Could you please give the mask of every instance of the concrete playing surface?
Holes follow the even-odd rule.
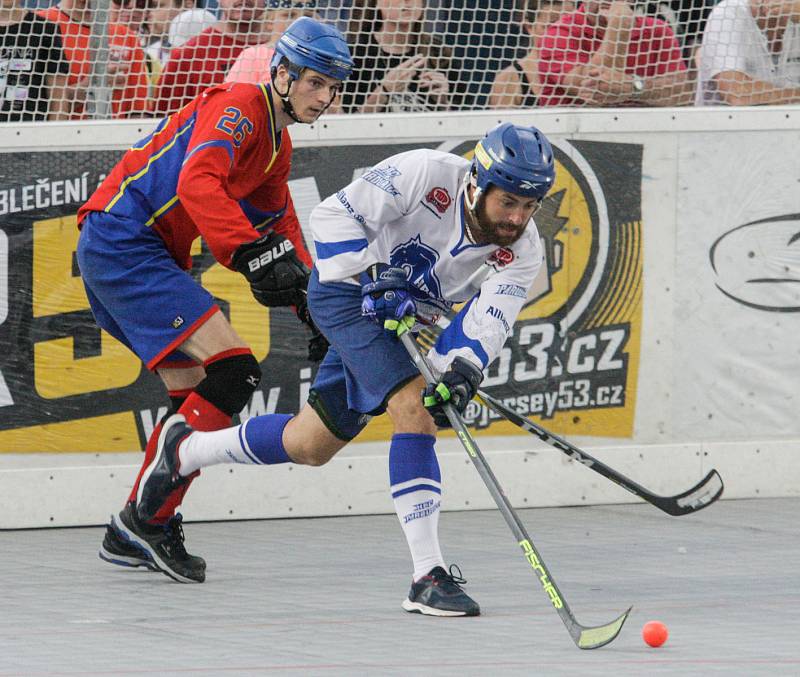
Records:
[[[410,581],[410,559],[395,516],[380,516],[186,524],[187,548],[208,560],[208,578],[204,585],[180,585],[157,573],[113,567],[97,558],[102,528],[0,531],[0,677],[15,675],[517,675],[800,675],[800,498],[721,501],[696,515],[672,518],[645,504],[617,506],[522,510],[519,514],[576,616],[585,625],[609,622],[632,603],[635,608],[618,638],[608,647],[586,652],[576,649],[498,511],[443,513],[440,524],[445,558],[459,564],[484,612],[480,618],[441,619],[408,614],[399,608]],[[655,619],[665,622],[671,634],[659,650],[645,646],[640,634],[643,623]]]

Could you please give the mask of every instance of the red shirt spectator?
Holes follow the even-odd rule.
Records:
[[[112,85],[112,115],[116,118],[144,115],[148,112],[148,83],[145,56],[136,35],[123,26],[111,23],[108,27],[109,43],[109,58],[119,62],[118,75],[120,86]],[[67,84],[73,93],[70,117],[74,119],[85,118],[84,103],[91,75],[90,49],[91,27],[84,22],[75,20],[70,12],[71,7],[63,3],[37,12],[38,15],[58,25],[65,55],[69,63],[69,74]]]
[[[190,40],[180,48],[171,51],[169,60],[163,70],[159,82],[155,109],[158,114],[168,114],[174,112],[199,95],[203,90],[214,85],[223,83],[228,72],[239,55],[248,44],[246,40],[237,38],[229,33],[222,32],[216,26],[212,26]]]
[[[220,21],[192,38],[179,48],[171,51],[170,58],[159,79],[155,108],[156,114],[169,114],[181,108],[209,87],[223,83],[228,72],[244,48],[251,44],[264,43],[268,37],[264,35],[264,0],[219,0]]]
[[[684,88],[686,68],[680,48],[673,32],[667,23],[657,18],[636,16],[628,8],[626,16],[618,17],[624,26],[613,25],[615,18],[598,12],[607,12],[607,3],[585,3],[573,12],[562,16],[560,20],[549,26],[540,43],[539,72],[543,85],[539,101],[541,105],[565,105],[584,103],[599,105],[636,104],[641,97],[642,103],[653,105],[677,105],[682,102],[656,99],[659,94],[674,95],[673,87]],[[588,94],[584,97],[579,94],[577,85],[569,86],[564,77],[579,66],[587,66],[583,87],[588,88],[593,77],[598,81],[615,80],[614,91],[594,97]],[[617,53],[604,55],[600,60],[595,58],[604,46],[606,35],[611,32],[612,26],[617,33],[606,51]],[[658,76],[680,73],[678,78],[658,81]],[[648,87],[642,81],[655,78]],[[595,5],[595,13],[586,8],[591,4]],[[644,92],[649,92],[651,96],[644,98]],[[616,71],[613,78],[607,76]]]

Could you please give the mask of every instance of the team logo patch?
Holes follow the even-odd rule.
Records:
[[[181,315],[177,316],[173,319],[172,324],[173,328],[177,329],[181,327],[184,323],[185,321]]]
[[[373,185],[387,193],[393,197],[398,197],[401,193],[392,183],[393,178],[400,176],[401,172],[397,169],[390,166],[373,168],[366,172],[361,178],[365,181]]]
[[[452,199],[445,187],[433,187],[426,196],[425,200],[434,207],[439,213],[444,214],[447,210],[452,202]]]
[[[496,269],[502,268],[512,263],[515,257],[514,251],[505,247],[500,247],[492,253],[487,261],[489,265]]]

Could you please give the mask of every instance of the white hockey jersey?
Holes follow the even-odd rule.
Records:
[[[418,319],[424,323],[433,323],[455,303],[467,302],[439,337],[429,356],[435,369],[443,372],[456,356],[461,356],[484,369],[499,353],[508,336],[543,261],[543,249],[536,226],[532,220],[520,239],[509,247],[475,244],[470,240],[465,223],[464,180],[471,163],[460,156],[428,149],[420,149],[397,154],[378,164],[342,190],[326,199],[311,212],[310,225],[316,251],[316,264],[321,282],[351,282],[372,263],[383,262],[405,269],[409,278],[425,295],[427,300],[418,304]]]

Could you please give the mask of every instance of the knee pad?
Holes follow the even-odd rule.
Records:
[[[207,401],[225,413],[231,416],[240,412],[260,383],[261,377],[261,370],[258,362],[252,354],[248,352],[219,359],[205,364],[206,378],[195,388],[195,392]]]

